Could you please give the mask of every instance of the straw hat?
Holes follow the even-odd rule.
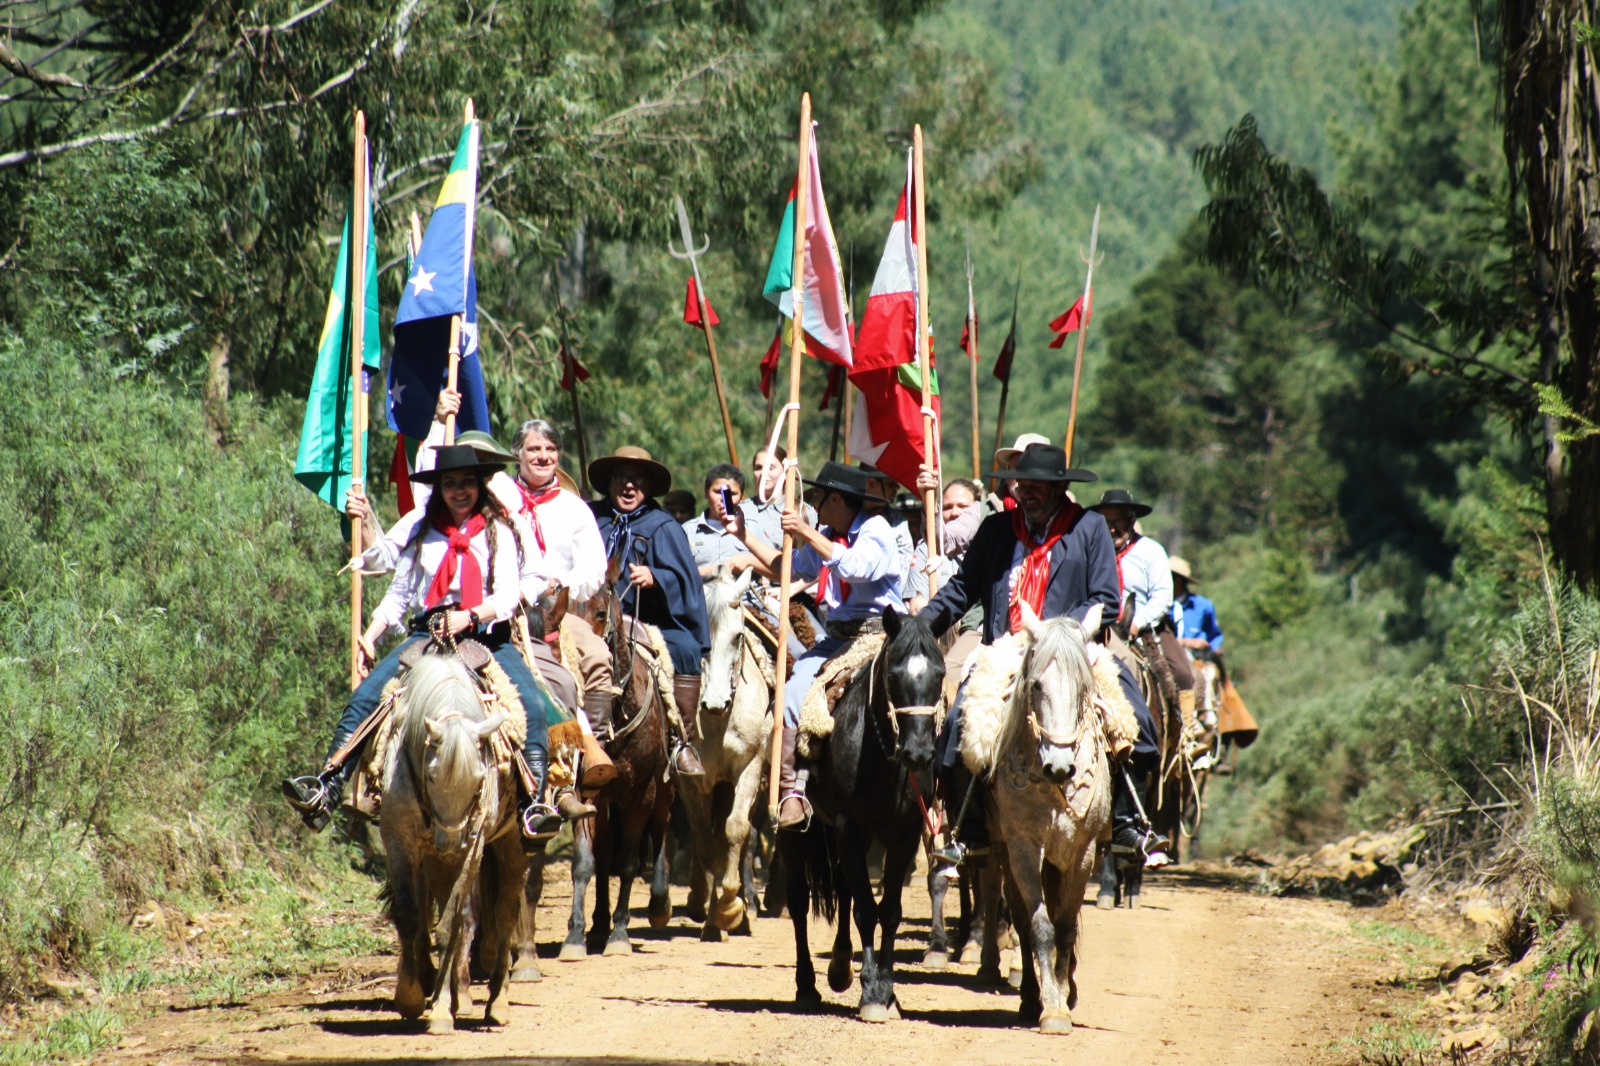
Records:
[[[610,455],[595,459],[589,464],[588,473],[590,485],[603,494],[607,494],[612,471],[620,465],[634,465],[644,470],[651,481],[651,496],[660,496],[671,489],[672,479],[670,471],[662,464],[654,460],[646,449],[634,446],[624,446],[617,449]]]
[[[993,455],[992,465],[994,470],[1004,471],[1030,446],[1038,444],[1050,444],[1050,439],[1041,434],[1035,433],[1023,433],[1017,437],[1011,447],[997,449]]]

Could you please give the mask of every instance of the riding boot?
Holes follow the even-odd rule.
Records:
[[[798,729],[784,727],[782,734],[782,755],[779,777],[781,802],[777,824],[779,829],[804,831],[809,825],[813,813],[806,796],[806,786],[810,768],[798,765],[797,741]]]
[[[325,828],[340,805],[343,789],[355,771],[361,749],[358,748],[337,765],[316,775],[303,775],[286,778],[281,784],[281,790],[286,799],[300,814],[303,822],[315,833]],[[348,736],[336,736],[331,750],[336,752],[348,740]]]
[[[588,720],[593,733],[583,732],[581,743],[583,768],[581,784],[584,789],[598,789],[610,783],[616,776],[618,770],[596,737],[610,737],[612,712],[617,697],[606,690],[585,692],[583,699],[583,713]]]
[[[561,816],[549,805],[541,802],[547,778],[547,754],[544,748],[531,745],[525,749],[524,754],[534,782],[532,796],[520,797],[518,807],[523,849],[525,853],[536,852],[543,843],[554,837],[561,824]]]
[[[596,812],[596,807],[580,798],[573,787],[569,785],[557,789],[554,796],[556,809],[564,821],[572,822],[593,816]]]
[[[945,797],[947,813],[955,803],[956,814],[946,833],[947,845],[932,852],[932,858],[956,867],[968,859],[986,856],[991,848],[987,819],[987,804],[986,785],[959,763],[949,774],[948,781],[950,787]]]
[[[700,776],[706,772],[691,742],[697,731],[696,727],[702,680],[701,675],[675,674],[673,680],[674,700],[686,735],[680,738],[673,757],[674,767],[681,776]]]
[[[1163,836],[1154,832],[1142,810],[1134,790],[1134,779],[1144,782],[1148,776],[1130,766],[1113,766],[1112,850],[1115,854],[1137,858],[1141,863],[1153,853],[1164,850],[1170,842]]]

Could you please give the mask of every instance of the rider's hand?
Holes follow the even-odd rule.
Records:
[[[373,642],[371,638],[364,634],[358,637],[358,650],[357,673],[360,679],[364,680],[370,673],[377,661],[377,653]]]
[[[458,635],[476,625],[471,610],[453,610],[447,613],[446,623],[448,633],[453,636]]]
[[[925,465],[921,467],[916,479],[916,486],[918,495],[924,495],[927,491],[939,492],[940,484],[938,474],[930,467]]]
[[[449,416],[459,414],[461,403],[461,394],[457,391],[446,388],[440,390],[436,403],[434,420],[442,424],[446,422]]]
[[[362,490],[358,488],[352,487],[347,491],[347,501],[346,514],[351,521],[358,524],[362,523],[370,513],[370,507]]]
[[[720,496],[714,496],[712,504],[714,516],[722,521],[726,531],[741,541],[745,541],[747,534],[747,526],[742,507],[736,507],[730,512],[723,510]]]
[[[803,513],[796,509],[786,509],[782,514],[781,525],[784,532],[794,536],[800,535],[810,527]]]
[[[628,568],[630,585],[640,588],[651,588],[656,587],[656,580],[650,568],[642,564],[630,564]]]

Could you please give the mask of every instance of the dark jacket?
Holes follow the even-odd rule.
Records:
[[[698,643],[702,656],[709,653],[709,631],[702,582],[686,535],[682,527],[652,499],[626,518],[619,536],[618,515],[607,498],[591,503],[609,559],[620,559],[622,564],[613,590],[626,613],[635,614],[635,591],[628,582],[627,566],[638,562],[649,567],[656,579],[655,587],[637,589],[637,618],[666,632],[680,631]]]
[[[918,615],[941,635],[975,604],[984,606],[983,642],[989,644],[1009,630],[1010,587],[1008,577],[1018,541],[1011,524],[1011,512],[1000,512],[983,520],[955,575]],[[1040,617],[1047,619],[1068,616],[1081,621],[1089,608],[1096,603],[1104,604],[1107,619],[1115,616],[1119,603],[1115,548],[1103,517],[1095,511],[1085,511],[1052,549],[1050,573]]]

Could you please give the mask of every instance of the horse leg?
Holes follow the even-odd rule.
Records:
[[[689,829],[691,860],[689,878],[689,892],[685,913],[693,922],[706,923],[710,884],[709,856],[711,848],[708,839],[712,833],[711,799],[700,778],[688,778],[679,792]],[[721,939],[714,935],[710,937],[703,935],[702,939]]]
[[[930,868],[927,877],[927,886],[930,902],[931,916],[929,942],[922,961],[922,966],[933,969],[945,969],[949,966],[951,954],[944,911],[944,906],[949,884],[946,867]]]
[[[718,929],[728,932],[749,931],[748,910],[745,894],[744,864],[751,833],[750,815],[760,783],[760,758],[754,758],[746,765],[731,786],[724,786],[730,804],[721,819],[720,850],[714,858],[719,866],[714,920]]]
[[[622,809],[613,803],[606,821],[595,826],[595,893],[586,945],[590,954],[599,954],[605,949],[613,928],[611,901],[611,877],[620,870],[618,820],[623,817]]]
[[[665,803],[658,809],[658,817],[650,828],[649,838],[657,842],[647,913],[650,926],[656,929],[665,928],[671,921],[671,905],[670,900],[671,838],[668,831],[671,811],[671,803]]]
[[[497,951],[492,959],[484,959],[489,966],[485,1022],[494,1025],[506,1025],[510,1019],[509,1002],[502,994],[511,969],[512,939],[521,915],[528,865],[522,854],[520,840],[515,834],[508,834],[495,843],[492,850],[493,868],[484,879],[492,881],[492,898],[487,886],[485,891],[484,924],[492,932]]]
[[[1020,962],[1021,977],[1019,990],[1022,995],[1018,1014],[1025,1023],[1032,1024],[1038,1021],[1042,1013],[1039,985],[1034,966],[1034,948],[1031,924],[1027,917],[1032,915],[1032,910],[1019,883],[1018,859],[1013,858],[1008,865],[1010,875],[1003,880],[1007,905],[1014,920],[1011,928],[1017,943],[1016,953]],[[1023,871],[1029,876],[1037,893],[1038,871]],[[1032,861],[1031,855],[1021,862]]]
[[[1086,850],[1076,868],[1063,878],[1065,885],[1058,899],[1054,919],[1057,936],[1057,957],[1058,979],[1067,989],[1066,1005],[1069,1011],[1076,1009],[1079,994],[1074,974],[1078,961],[1078,942],[1081,931],[1081,913],[1085,887],[1095,871],[1094,851],[1092,843]]]
[[[596,815],[577,824],[574,831],[574,857],[571,865],[572,897],[568,931],[559,954],[561,961],[573,961],[585,958],[588,953],[585,941],[585,904],[589,886],[595,871],[594,840],[593,822],[607,816],[603,808]]]
[[[977,976],[980,982],[999,984],[1002,980],[999,964],[999,940],[1004,854],[1001,849],[996,848],[979,869],[974,895],[974,911],[977,928],[974,934],[979,952]]]
[[[894,958],[895,942],[902,915],[903,886],[907,875],[914,864],[915,853],[920,845],[920,837],[915,835],[898,842],[896,847],[885,854],[882,887],[882,899],[879,905],[878,922],[880,933],[878,976],[887,998],[885,1002],[891,1019],[899,1019],[900,1013],[894,989]]]
[[[837,912],[834,942],[831,949],[827,975],[830,989],[837,993],[845,992],[854,980],[853,959],[854,949],[851,930],[851,914],[854,903],[850,878],[845,869],[844,834],[836,829],[834,842],[835,856],[833,873]],[[815,828],[811,831],[827,832],[827,829]]]
[[[740,936],[752,935],[751,915],[760,912],[760,901],[756,886],[755,863],[757,838],[753,830],[747,833],[744,845],[741,851],[740,864],[741,897],[745,908],[745,914],[743,920],[729,932],[733,935]]]
[[[976,894],[973,889],[973,880],[979,876],[979,860],[974,860],[968,864],[969,875],[960,878],[957,886],[958,914],[953,932],[950,936],[950,952],[953,959],[959,962],[970,962],[976,936],[978,918],[975,912]]]
[[[399,940],[399,958],[396,977],[395,1008],[405,1019],[416,1019],[422,1015],[432,983],[431,963],[425,898],[418,893],[412,872],[391,859],[389,873],[391,892],[388,909]],[[391,849],[388,854],[395,856],[398,849]]]
[[[537,956],[537,913],[543,890],[546,859],[545,849],[541,848],[527,856],[522,901],[511,940],[513,969],[509,979],[514,982],[533,982],[543,979]]]
[[[1109,847],[1105,847],[1099,866],[1099,886],[1096,902],[1097,909],[1114,909],[1121,901],[1120,885],[1115,858]]]
[[[604,955],[627,955],[633,951],[628,929],[632,883],[638,873],[640,861],[640,850],[643,842],[644,816],[643,812],[628,812],[613,850],[618,881],[616,904],[611,914],[610,929],[604,948]]]
[[[1071,1015],[1061,977],[1070,957],[1070,946],[1063,959],[1060,940],[1065,931],[1057,927],[1055,920],[1067,879],[1060,869],[1046,859],[1042,868],[1039,887],[1040,893],[1031,915],[1032,933],[1042,1009],[1039,1021],[1039,1031],[1048,1035],[1069,1032],[1072,1027]]]
[[[891,1020],[892,982],[886,982],[879,972],[882,961],[878,956],[876,937],[879,921],[879,905],[874,895],[866,860],[868,840],[853,822],[844,822],[841,833],[840,858],[849,895],[852,899],[856,931],[861,943],[861,961],[860,976],[862,991],[858,1014],[863,1021],[880,1022]],[[885,875],[886,892],[888,871],[886,862]],[[903,868],[897,872],[903,879]],[[841,917],[841,929],[846,926]]]
[[[810,907],[810,893],[807,877],[806,851],[815,844],[809,834],[824,831],[815,827],[807,833],[778,833],[776,852],[784,855],[782,866],[787,881],[786,888],[795,945],[795,962],[796,1006],[809,1010],[821,1007],[822,999],[816,987],[814,964],[810,953],[808,934],[808,914]]]

